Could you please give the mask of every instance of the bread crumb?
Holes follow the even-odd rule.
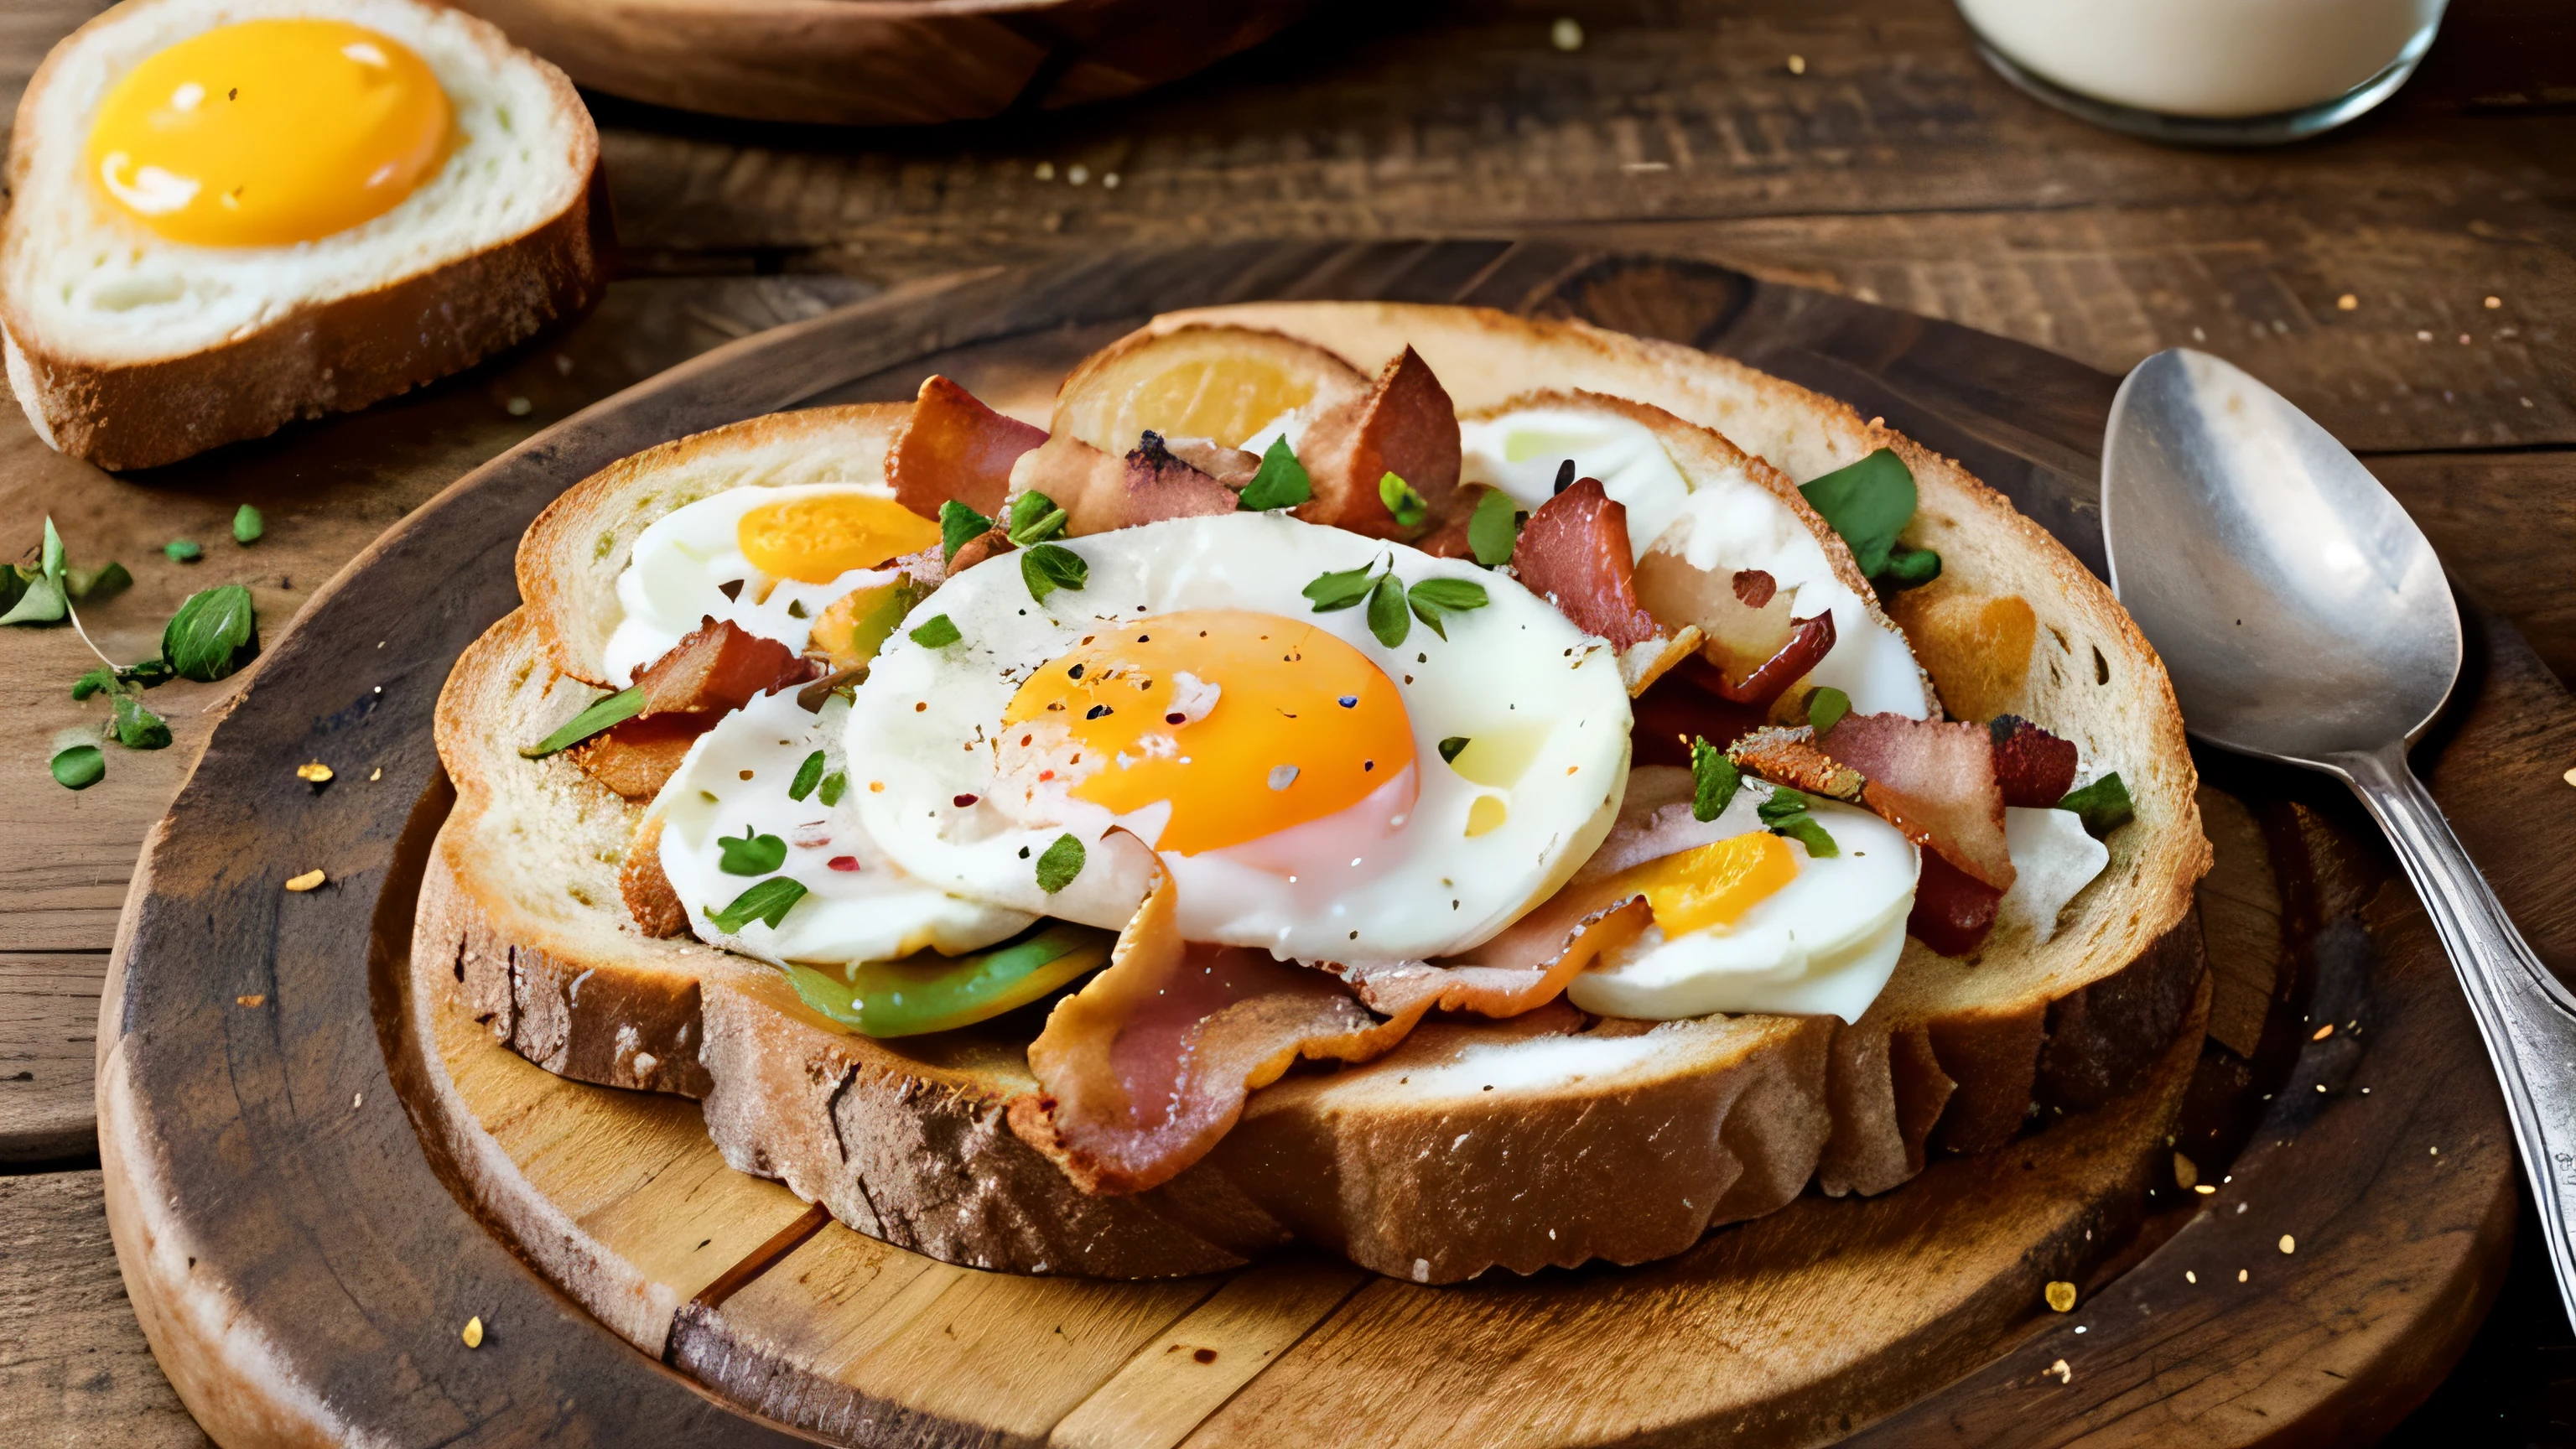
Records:
[[[363,1107],[363,1092],[353,1094],[352,1110],[357,1110]]]
[[[334,773],[330,767],[317,760],[296,768],[295,775],[301,780],[315,784],[327,783],[334,778]]]
[[[2193,1191],[2200,1195],[2214,1195],[2217,1190],[2216,1186],[2210,1184],[2202,1183],[2194,1185]]]
[[[484,1328],[479,1315],[470,1318],[461,1333],[461,1339],[469,1349],[479,1349],[484,1339]]]
[[[1561,52],[1573,52],[1581,49],[1585,40],[1585,34],[1579,22],[1570,17],[1557,19],[1551,28],[1550,37],[1552,45]]]
[[[2285,1255],[2294,1254],[2296,1245],[2294,1237],[2289,1234],[2283,1234],[2278,1241],[2278,1247],[2280,1252]]]
[[[2052,1363],[2043,1373],[2056,1376],[2062,1385],[2071,1383],[2071,1369],[2067,1361],[2061,1358]]]
[[[255,1008],[264,1004],[266,998],[264,994],[249,994],[237,996],[236,1001],[237,1006],[248,1008]]]
[[[2060,1280],[2047,1283],[2044,1292],[2045,1301],[2053,1311],[2061,1313],[2069,1312],[2076,1304],[2077,1288],[2072,1282]]]
[[[1426,1259],[1418,1258],[1413,1262],[1412,1277],[1415,1282],[1427,1282],[1429,1273],[1429,1265]]]
[[[2336,304],[2339,310],[2346,311],[2356,310],[2359,304],[2357,296],[2351,293],[2346,293],[2339,296]]]
[[[1065,174],[1068,183],[1075,186],[1085,185],[1089,179],[1089,171],[1085,165],[1077,163],[1068,167]]]
[[[2562,779],[2572,786],[2576,786],[2576,768],[2571,768],[2562,775]],[[2530,406],[2527,398],[2523,405]]]
[[[2243,1283],[2247,1282],[2249,1277],[2248,1270],[2240,1269],[2236,1278],[2236,1282]]]
[[[2312,1041],[2323,1041],[2332,1035],[2335,1030],[2334,1024],[2330,1022],[2316,1029],[2311,1038]]]
[[[2503,305],[2500,296],[2488,295],[2483,300],[2483,304],[2486,309],[2493,310],[2500,309]]]
[[[2190,1270],[2186,1270],[2185,1275],[2186,1283],[2196,1285],[2197,1282],[2196,1271]]]
[[[307,872],[291,878],[285,883],[285,889],[290,892],[302,893],[311,891],[323,885],[326,880],[325,872],[318,867]]]
[[[372,771],[369,777],[370,782],[381,780],[383,772],[380,766]]]
[[[1055,169],[1051,162],[1041,161],[1034,166],[1034,176],[1036,180],[1043,182],[1054,180]]]

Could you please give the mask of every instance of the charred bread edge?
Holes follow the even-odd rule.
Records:
[[[558,68],[525,53],[558,105],[579,118],[574,166],[586,179],[565,210],[517,238],[365,292],[297,307],[242,337],[188,355],[132,365],[100,365],[52,353],[33,341],[16,308],[0,297],[0,332],[11,385],[39,434],[59,450],[111,471],[170,463],[225,443],[266,436],[291,421],[359,408],[457,372],[587,308],[602,295],[615,244],[597,131],[570,80]],[[90,28],[119,18],[114,11],[91,20],[49,55],[27,87],[18,114],[23,121],[50,80],[58,58]],[[15,129],[8,166],[12,192],[22,195],[36,137],[23,123]],[[496,27],[468,15],[464,20],[494,47],[515,49]]]

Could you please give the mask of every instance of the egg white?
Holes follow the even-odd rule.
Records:
[[[603,654],[608,681],[621,687],[709,617],[731,621],[744,630],[801,652],[808,643],[815,615],[855,589],[893,581],[898,570],[854,569],[820,585],[773,578],[754,567],[740,548],[737,531],[743,515],[762,505],[818,497],[858,495],[892,499],[894,490],[884,483],[852,481],[772,487],[733,487],[688,504],[649,524],[636,538],[627,564],[615,582],[622,613]],[[738,580],[743,586],[729,599],[722,586]]]
[[[1398,684],[1414,737],[1420,797],[1391,837],[1362,847],[1332,840],[1324,821],[1231,849],[1161,857],[1177,888],[1179,923],[1187,939],[1267,948],[1283,959],[1346,961],[1438,957],[1482,941],[1554,891],[1591,853],[1613,821],[1627,772],[1630,712],[1613,656],[1525,588],[1474,566],[1270,513],[1171,520],[1066,542],[1089,566],[1088,586],[1034,601],[1011,554],[952,577],[891,639],[857,693],[848,724],[852,756],[868,762],[851,786],[866,831],[913,877],[961,895],[1114,929],[1133,911],[1139,883],[1101,841],[1118,824],[1151,841],[1165,812],[1150,807],[1123,821],[1087,802],[1062,800],[1063,819],[1018,819],[1006,807],[994,752],[1003,714],[1023,679],[1103,627],[1182,610],[1247,609],[1319,629],[1353,645]],[[1358,608],[1317,615],[1299,590],[1319,575],[1391,559],[1401,579],[1456,578],[1484,585],[1489,605],[1448,617],[1445,641],[1417,623],[1400,649],[1380,646]],[[1516,779],[1480,786],[1440,760],[1441,739],[1517,734],[1531,751]],[[1032,861],[1064,832],[1084,842],[1105,884],[1077,880],[1052,896],[1037,885]],[[947,615],[963,639],[938,650],[911,641],[908,631],[934,613]],[[1489,794],[1504,800],[1504,824],[1472,839],[1465,832],[1470,807]]]
[[[831,700],[820,715],[804,711],[791,690],[759,697],[699,738],[650,808],[662,823],[658,852],[664,872],[689,915],[692,931],[711,944],[774,962],[847,963],[898,959],[926,949],[954,955],[992,945],[1028,927],[1035,915],[958,897],[910,878],[869,838],[848,795],[827,807],[816,791],[797,801],[788,794],[800,767],[818,749],[826,755],[826,771],[852,772],[843,750],[845,704]],[[780,871],[808,889],[774,928],[755,920],[736,933],[719,932],[708,917],[765,877],[722,872],[718,836],[741,837],[747,826],[754,835],[775,835],[788,844]],[[855,861],[856,871],[831,869],[835,857]]]

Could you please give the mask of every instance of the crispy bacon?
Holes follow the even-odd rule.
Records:
[[[1308,472],[1315,496],[1295,510],[1296,517],[1377,537],[1411,538],[1441,527],[1457,498],[1462,456],[1454,403],[1426,362],[1409,346],[1380,372],[1367,395],[1323,412],[1305,429],[1297,449]],[[1396,522],[1379,493],[1380,480],[1390,471],[1402,479],[1429,505],[1426,520],[1409,527]]]
[[[2015,876],[2004,833],[2004,799],[1996,782],[1992,746],[1984,726],[1963,722],[1923,720],[1892,713],[1846,716],[1816,743],[1829,756],[1860,771],[1869,781],[1861,801],[1918,844],[1938,854],[1981,883],[2000,892],[2009,889]]]
[[[1759,728],[1730,745],[1728,756],[1740,766],[1776,784],[1785,785],[1810,794],[1847,801],[1860,801],[1868,783],[1859,771],[1830,757],[1813,742],[1812,732],[1807,726]]]
[[[1009,490],[1011,471],[1019,458],[1047,441],[1046,431],[999,414],[944,376],[934,375],[923,381],[908,419],[889,444],[884,470],[900,504],[925,517],[936,518],[944,501],[954,499],[988,516],[998,513]]]
[[[1160,435],[1149,430],[1143,433],[1138,446],[1125,455],[1123,482],[1127,511],[1131,524],[1183,517],[1224,515],[1236,511],[1240,503],[1235,491],[1210,474],[1174,455]]]
[[[818,668],[779,642],[751,634],[733,623],[702,615],[702,623],[635,678],[644,693],[643,716],[677,712],[720,714],[741,708],[756,696],[806,681],[816,676]]]
[[[1624,650],[1663,633],[1653,616],[1640,606],[1634,585],[1633,559],[1624,506],[1608,498],[1599,481],[1584,477],[1531,514],[1520,535],[1512,562],[1522,584],[1550,600],[1575,624]]]
[[[654,797],[678,767],[692,743],[715,723],[718,716],[712,713],[678,712],[641,716],[623,721],[566,752],[577,766],[611,791],[630,801],[646,801]]]
[[[2018,716],[2002,715],[1993,720],[1989,726],[1996,776],[2007,807],[2051,808],[2073,789],[2078,763],[2077,746]]]
[[[1980,882],[1932,852],[1923,853],[1914,902],[1907,921],[1907,932],[1941,955],[1963,958],[1976,950],[1992,927],[2003,892]]]
[[[1068,533],[1090,535],[1172,518],[1228,513],[1239,506],[1235,491],[1171,453],[1159,436],[1150,432],[1124,457],[1114,457],[1067,434],[1053,437],[1015,472],[1015,491],[1040,491],[1068,513]],[[951,573],[966,565],[951,562]]]
[[[658,856],[658,843],[664,822],[655,816],[636,831],[619,872],[620,893],[632,919],[645,937],[660,939],[689,933],[688,913],[663,869]]]
[[[1720,699],[1766,709],[1820,664],[1833,647],[1837,636],[1831,613],[1795,622],[1795,628],[1785,644],[1739,683],[1730,681],[1723,670],[1703,657],[1683,665],[1684,675]]]
[[[1607,953],[1631,943],[1652,920],[1651,910],[1641,896],[1620,896],[1579,881],[1562,889],[1503,932],[1462,956],[1431,963],[1406,961],[1333,967],[1371,1009],[1393,1018],[1417,1017],[1425,1010],[1464,1011],[1495,1018],[1514,1017],[1556,999],[1573,977]]]

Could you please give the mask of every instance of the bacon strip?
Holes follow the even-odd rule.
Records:
[[[1939,954],[1954,957],[1968,956],[1980,946],[1994,923],[2003,893],[1974,879],[1932,852],[1922,855],[1914,902],[1907,921],[1907,932]]]
[[[625,720],[566,752],[577,766],[611,791],[632,802],[653,799],[678,767],[692,743],[720,717],[711,713],[680,712],[650,715]]]
[[[2079,761],[2077,746],[2018,716],[2002,715],[1992,721],[1989,728],[1997,779],[2007,807],[2052,808],[2072,790]]]
[[[643,716],[677,712],[720,714],[739,709],[756,696],[815,678],[818,669],[782,643],[749,633],[733,623],[702,615],[702,623],[635,678],[644,693]]]
[[[1127,514],[1132,524],[1184,517],[1224,515],[1238,510],[1238,494],[1215,477],[1172,453],[1161,436],[1149,430],[1143,434],[1137,447],[1124,456],[1123,484]]]
[[[1729,681],[1724,671],[1703,658],[1683,665],[1685,676],[1720,699],[1766,709],[1820,664],[1835,644],[1836,634],[1833,616],[1829,613],[1794,622],[1794,631],[1777,652],[1753,670],[1741,683]]]
[[[1425,1010],[1466,1011],[1493,1018],[1515,1017],[1557,998],[1571,979],[1603,956],[1633,942],[1653,917],[1643,896],[1620,896],[1608,890],[1605,881],[1571,883],[1519,921],[1465,956],[1431,963],[1409,961],[1334,967],[1370,1008],[1394,1018],[1417,1019]]]
[[[989,517],[998,513],[1009,490],[1010,475],[1017,459],[1047,441],[1046,431],[999,414],[944,376],[934,375],[923,381],[908,419],[889,444],[884,470],[900,504],[918,514],[936,519],[943,502],[954,499]]]
[[[1759,728],[1735,742],[1727,751],[1732,761],[1767,780],[1815,795],[1846,801],[1862,800],[1868,783],[1859,771],[1830,757],[1813,743],[1812,731],[1807,726]]]
[[[1869,779],[1861,801],[1920,846],[1935,852],[1980,883],[1999,892],[2009,889],[2015,877],[2004,832],[2004,798],[1996,782],[1991,741],[1985,726],[1963,722],[1923,720],[1892,713],[1843,717],[1817,744],[1828,756],[1859,771]]]
[[[1314,491],[1313,498],[1293,511],[1298,518],[1378,537],[1409,539],[1439,528],[1448,518],[1457,499],[1462,457],[1455,405],[1426,362],[1409,346],[1380,372],[1367,395],[1322,413],[1305,429],[1297,449]],[[1379,493],[1380,480],[1390,471],[1405,481],[1428,505],[1427,519],[1409,527],[1396,522]]]
[[[1552,601],[1572,622],[1623,650],[1665,632],[1639,602],[1634,585],[1633,559],[1624,506],[1608,498],[1599,480],[1584,477],[1531,514],[1518,539],[1512,562],[1522,584]]]

